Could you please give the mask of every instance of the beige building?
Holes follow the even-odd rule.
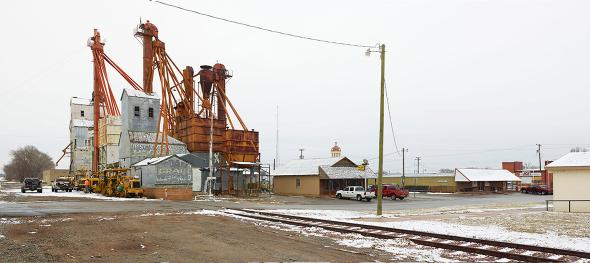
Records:
[[[567,212],[590,212],[590,193],[589,189],[590,183],[590,152],[571,152],[547,165],[546,169],[553,174],[553,199],[554,211]],[[572,200],[579,200],[577,201],[570,201]]]
[[[277,170],[271,171],[273,178],[273,193],[280,195],[297,195],[318,197],[321,196],[333,196],[337,190],[341,190],[347,186],[366,186],[368,178],[374,178],[375,174],[366,166],[359,166],[346,157],[336,157],[332,158],[310,159],[300,159],[291,161],[277,168]]]
[[[451,193],[456,191],[455,175],[451,173],[423,173],[419,174],[405,174],[403,179],[401,174],[394,174],[384,175],[383,180],[383,184],[391,184],[403,186],[408,189],[420,191],[435,192],[444,192]],[[376,185],[376,179],[368,179],[369,185]]]
[[[119,162],[119,143],[121,135],[121,128],[122,124],[120,116],[107,116],[100,119],[99,122],[99,148],[100,152],[99,157],[99,167],[103,169],[110,166],[117,167]]]
[[[50,185],[52,181],[59,177],[65,177],[69,176],[69,170],[67,169],[47,169],[49,170],[44,170],[42,174],[42,178],[43,184],[48,185]]]

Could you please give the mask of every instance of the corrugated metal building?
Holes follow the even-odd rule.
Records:
[[[192,197],[192,186],[193,182],[192,173],[192,168],[191,164],[182,159],[177,155],[170,155],[161,157],[145,159],[137,163],[132,165],[132,175],[139,178],[142,186],[145,190],[145,196],[152,198],[162,198],[168,200],[190,200]]]
[[[90,132],[93,127],[93,108],[90,100],[73,97],[70,102],[71,117],[69,127],[71,148],[70,163],[70,172],[73,173],[80,171],[89,171],[92,167],[92,154]]]
[[[150,95],[131,89],[125,88],[121,96],[121,106],[122,110],[121,115],[121,133],[119,143],[119,158],[121,167],[128,167],[145,159],[154,157],[154,144],[156,141],[156,135],[157,127],[160,111],[160,98],[154,93]],[[188,153],[186,145],[178,140],[168,136],[168,155]],[[161,145],[156,148],[158,154],[161,150]],[[162,140],[160,135],[158,141]],[[165,148],[162,152],[166,153]]]
[[[119,160],[119,144],[121,133],[121,120],[120,116],[106,116],[106,118],[101,118],[99,121],[99,146],[100,154],[99,167],[103,169],[111,166],[114,167],[118,166]]]

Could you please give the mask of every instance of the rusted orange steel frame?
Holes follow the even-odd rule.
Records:
[[[135,36],[143,36],[144,54],[143,60],[144,68],[144,85],[143,90],[147,93],[152,93],[154,71],[157,70],[160,83],[161,97],[160,117],[158,121],[154,146],[154,157],[165,155],[169,155],[169,147],[168,136],[177,137],[181,131],[179,125],[193,118],[208,118],[212,116],[222,122],[228,121],[232,131],[236,128],[232,119],[232,114],[236,117],[241,127],[246,133],[250,132],[243,120],[232,103],[225,94],[225,84],[228,77],[226,68],[220,63],[212,67],[204,68],[192,77],[192,68],[181,70],[166,51],[164,42],[159,39],[157,27],[149,22],[139,26],[143,31],[138,32]],[[197,89],[193,78],[203,73],[199,82],[201,88]],[[254,150],[258,151],[258,147],[249,135],[247,139]],[[200,108],[196,110],[194,101],[198,98],[201,103]],[[215,113],[213,105],[215,100],[219,104]],[[228,160],[232,159],[231,151],[224,153],[229,156]],[[217,96],[212,95],[213,90],[218,91]],[[200,117],[203,112],[207,113],[205,117]],[[234,134],[225,132],[226,136]],[[198,93],[200,89],[203,94]]]
[[[142,88],[120,67],[109,57],[104,52],[104,43],[102,43],[99,31],[94,28],[94,34],[91,40],[93,41],[90,47],[93,54],[94,87],[93,88],[94,128],[93,126],[94,132],[92,164],[92,170],[94,173],[98,172],[98,165],[100,156],[99,141],[100,136],[99,123],[101,116],[101,109],[104,109],[104,115],[119,116],[120,112],[113,93],[111,87],[106,68],[105,59],[135,90],[142,90]]]
[[[101,98],[100,102],[104,103],[106,109],[105,114],[118,116],[120,113],[116,104],[110,85],[104,64],[104,61],[100,54],[95,54],[97,59],[99,68],[98,75],[99,73],[99,82],[100,92],[99,94]]]
[[[114,115],[118,116],[120,113],[115,101],[110,85],[104,62],[104,58],[102,50],[93,50],[94,59],[95,63],[98,68],[98,84],[100,92],[99,93],[100,98],[99,102],[106,104],[106,109],[105,113],[110,115]]]
[[[103,56],[106,61],[126,80],[134,89],[138,90],[143,91],[143,90],[139,84],[134,80],[121,68],[109,57],[104,53],[103,52]]]
[[[72,145],[72,142],[70,142],[62,151],[62,155],[60,157],[56,162],[55,166],[58,166],[59,163],[68,152],[67,153],[67,149]]]
[[[222,107],[227,117],[227,119],[229,122],[231,129],[235,129],[235,128],[232,121],[230,117],[230,115],[227,108],[224,103],[220,103],[220,104]]]
[[[230,100],[227,97],[224,92],[219,89],[218,90],[219,92],[222,96],[225,101],[227,101],[236,117],[240,123],[244,131],[248,131],[248,129],[245,124],[242,120],[236,109],[234,107]],[[253,148],[257,151],[258,151],[258,147],[256,147],[256,144],[251,140],[249,140],[250,143]],[[230,119],[229,117],[229,113],[228,115],[228,119]]]
[[[194,116],[194,108],[191,103],[184,103],[180,104],[181,101],[190,102],[189,97],[194,98],[187,94],[187,89],[181,84],[186,83],[187,79],[184,75],[181,82],[175,73],[175,70],[183,76],[182,72],[166,52],[162,41],[156,40],[152,51],[154,63],[158,71],[162,92],[162,99],[160,112],[161,118],[158,122],[158,127],[162,127],[162,131],[158,128],[156,132],[156,142],[154,145],[154,156],[158,156],[158,144],[161,144],[159,155],[164,154],[169,155],[168,146],[168,135],[175,136],[176,130],[176,121],[177,113],[175,107],[179,104],[190,116]],[[197,94],[197,96],[201,101],[205,100]],[[162,147],[166,147],[165,153]]]
[[[236,117],[240,123],[244,131],[248,131],[248,129],[243,121],[235,108],[231,102],[227,97],[223,91],[220,90],[222,89],[217,89],[218,92],[219,90],[219,94],[221,94],[223,98],[229,105]]]

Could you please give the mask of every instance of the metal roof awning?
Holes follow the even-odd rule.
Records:
[[[232,162],[232,164],[237,165],[239,167],[245,168],[256,167],[260,166],[262,164],[255,162]]]

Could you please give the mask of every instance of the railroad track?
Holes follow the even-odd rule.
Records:
[[[441,234],[419,231],[361,224],[357,223],[328,220],[281,214],[254,210],[240,209],[230,209],[238,212],[223,211],[226,213],[253,219],[261,220],[305,227],[317,227],[332,231],[343,233],[355,233],[360,235],[382,239],[392,239],[403,238],[411,241],[416,244],[426,246],[489,256],[499,258],[503,258],[526,262],[568,262],[575,261],[582,258],[586,259],[590,259],[590,253],[585,252],[561,249],[505,242]]]

